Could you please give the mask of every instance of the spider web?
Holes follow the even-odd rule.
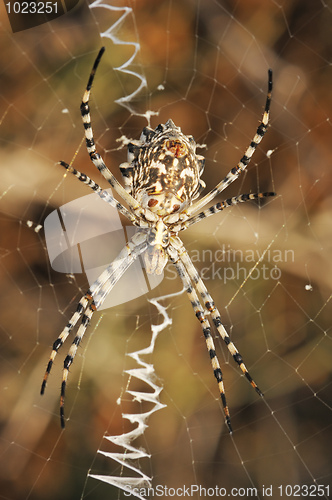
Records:
[[[144,433],[134,441],[142,455],[133,465],[155,490],[139,492],[142,498],[186,496],[194,498],[236,496],[255,498],[297,496],[297,487],[323,485],[326,499],[331,487],[332,380],[331,313],[331,122],[331,6],[329,2],[255,0],[245,1],[200,0],[120,2],[112,1],[79,5],[75,11],[40,27],[12,34],[1,3],[1,76],[0,99],[1,174],[0,210],[1,216],[1,438],[0,499],[127,498],[126,492],[90,476],[110,476],[122,479],[129,475],[125,466],[96,451],[116,455],[118,448],[103,436],[125,436],[134,426],[124,415],[145,415],[154,405],[133,395],[152,393],[145,382],[132,375],[139,365],[129,354],[141,351],[150,345],[152,325],[162,325],[166,317],[171,323],[158,335],[153,351],[144,358],[145,367],[154,366],[153,384],[164,389],[157,396],[163,410],[150,414]],[[91,109],[96,142],[108,166],[118,178],[118,165],[126,160],[126,140],[137,138],[148,122],[154,127],[170,118],[200,145],[198,152],[206,157],[205,182],[210,190],[239,160],[257,128],[265,102],[268,67],[274,70],[274,87],[269,130],[245,174],[227,190],[225,197],[247,192],[276,190],[278,197],[260,205],[248,203],[227,209],[183,233],[183,241],[222,315],[225,326],[265,397],[261,400],[240,373],[222,342],[215,340],[223,372],[234,432],[229,436],[200,326],[171,266],[167,266],[162,284],[133,300],[96,313],[71,370],[66,401],[67,428],[60,431],[58,407],[62,360],[69,346],[60,350],[43,399],[38,392],[52,343],[67,322],[88,285],[85,273],[55,272],[51,267],[42,226],[47,216],[63,205],[87,194],[87,188],[63,173],[56,161],[66,160],[104,186],[104,182],[88,160],[78,106],[94,59],[101,44],[107,47],[92,90]]]

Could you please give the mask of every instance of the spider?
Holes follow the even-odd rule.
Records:
[[[74,313],[54,343],[40,390],[43,395],[56,354],[81,318],[81,322],[64,362],[60,399],[60,413],[61,427],[65,428],[64,401],[69,370],[93,314],[103,302],[106,296],[133,262],[142,254],[147,273],[161,274],[169,258],[175,267],[183,284],[195,314],[201,325],[213,370],[219,389],[226,424],[231,434],[232,430],[229,409],[227,405],[222,374],[211,333],[211,325],[207,315],[211,317],[214,325],[235,361],[258,394],[264,396],[248,371],[239,352],[230,338],[222,323],[220,314],[190,258],[178,234],[198,222],[228,207],[244,202],[274,196],[273,192],[239,195],[217,203],[207,209],[203,208],[229,186],[247,167],[258,145],[267,131],[272,89],[272,71],[268,70],[268,91],[262,120],[250,144],[241,160],[208,194],[197,200],[206,185],[201,178],[204,168],[204,157],[196,153],[196,144],[193,137],[184,135],[171,119],[155,128],[144,127],[139,140],[134,140],[128,144],[128,161],[120,165],[125,188],[119,183],[105,164],[95,145],[90,116],[89,99],[94,77],[105,48],[101,47],[93,66],[80,108],[84,127],[87,150],[91,160],[117,194],[127,204],[127,208],[85,174],[63,161],[59,162],[62,166],[140,229],[127,243],[116,259],[102,273],[80,300]]]

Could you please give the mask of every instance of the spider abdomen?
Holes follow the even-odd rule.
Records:
[[[166,216],[181,211],[195,199],[204,185],[200,178],[204,164],[204,157],[195,154],[196,144],[192,136],[187,136],[182,133],[180,128],[175,126],[172,121],[168,120],[165,125],[161,124],[153,130],[147,127],[143,130],[140,140],[128,145],[128,162],[120,167],[127,190],[138,202],[142,206],[161,216]]]

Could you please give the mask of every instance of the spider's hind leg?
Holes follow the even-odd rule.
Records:
[[[47,366],[43,379],[40,392],[42,396],[45,391],[47,380],[51,370],[57,353],[66,340],[68,336],[77,323],[80,318],[85,312],[91,299],[90,291],[88,291],[81,299],[78,304],[75,312],[72,316],[67,324],[53,344],[52,350]]]
[[[77,352],[78,347],[80,344],[88,326],[91,320],[93,314],[96,310],[96,308],[93,301],[92,302],[87,309],[83,315],[80,327],[78,328],[77,333],[74,339],[66,357],[64,361],[63,375],[62,378],[60,398],[60,415],[61,427],[64,428],[65,424],[64,407],[66,386],[69,373],[69,369],[74,359]]]
[[[251,376],[243,361],[243,358],[231,340],[225,328],[222,323],[220,314],[213,301],[197,271],[183,245],[179,254],[182,261],[197,289],[200,295],[205,307],[211,314],[212,319],[221,337],[227,346],[227,347],[235,362],[237,363],[244,375],[259,395],[263,397],[263,394]]]
[[[194,287],[192,286],[188,272],[178,256],[173,255],[172,248],[170,248],[169,251],[170,259],[174,265],[182,281],[196,316],[200,322],[204,336],[214,374],[217,381],[223,408],[226,424],[230,434],[233,434],[229,410],[226,399],[222,373],[212,337],[210,324],[206,317],[205,318],[204,310],[199,300]]]
[[[103,303],[107,296],[125,272],[138,256],[146,250],[147,246],[146,237],[146,233],[137,233],[132,238],[125,246],[114,261],[105,269],[91,286],[87,293],[83,296],[78,305],[76,311],[69,322],[53,345],[53,349],[44,378],[42,385],[41,393],[43,394],[46,384],[47,378],[58,350],[64,342],[73,328],[81,317],[81,323],[64,362],[60,399],[60,410],[61,428],[65,427],[64,407],[66,387],[69,373],[69,369],[73,362],[80,344],[91,320],[93,314]]]

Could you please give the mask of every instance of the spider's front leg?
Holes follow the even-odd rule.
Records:
[[[148,209],[142,210],[136,199],[131,196],[118,181],[106,165],[102,157],[97,150],[94,138],[91,121],[89,101],[93,82],[99,64],[106,47],[102,47],[97,56],[90,74],[88,81],[82,100],[80,108],[83,123],[86,142],[86,147],[91,160],[106,180],[116,192],[128,205],[130,212],[140,214],[143,212],[154,220],[153,214]]]
[[[233,182],[239,177],[242,172],[246,169],[252,158],[256,149],[262,140],[268,128],[273,83],[272,78],[272,70],[268,69],[268,88],[265,107],[262,118],[262,120],[256,131],[256,133],[241,159],[237,165],[229,171],[222,181],[218,183],[216,187],[196,202],[191,205],[186,211],[187,216],[190,217],[196,212],[202,209],[205,205],[211,201],[219,194],[223,191]]]

